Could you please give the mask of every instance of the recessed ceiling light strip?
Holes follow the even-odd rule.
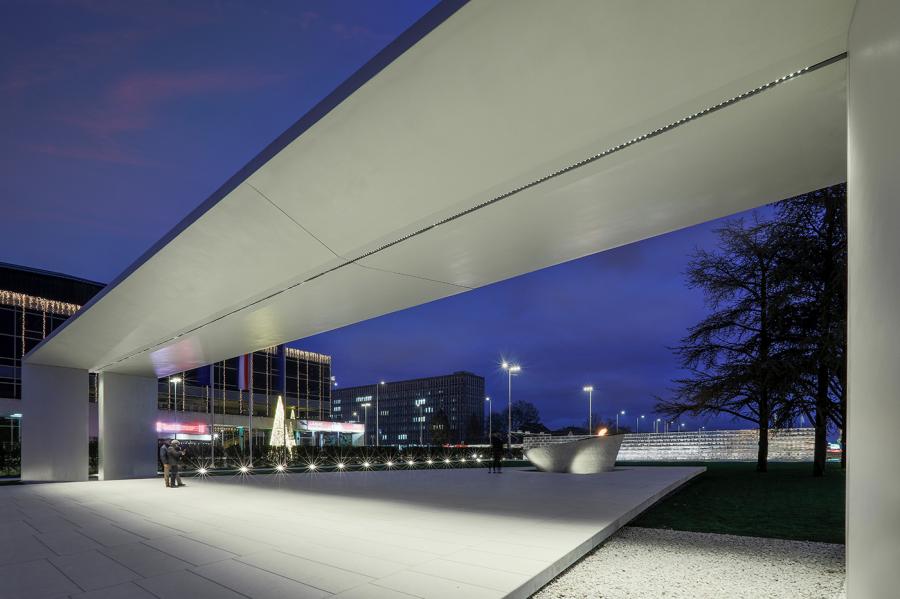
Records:
[[[752,97],[805,74],[813,72],[846,58],[848,53],[844,52],[818,63],[805,67],[723,101],[614,146],[571,164],[462,211],[452,215],[363,254],[352,261],[360,260],[379,252],[434,228],[460,218],[485,207],[499,202],[519,193],[632,146],[665,133],[695,120]]]

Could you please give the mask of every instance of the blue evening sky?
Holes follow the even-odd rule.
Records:
[[[99,0],[7,0],[0,5],[0,214],[0,261],[54,270],[100,281],[110,281],[268,143],[434,5],[422,0],[266,2],[218,1],[170,2]],[[709,223],[526,275],[458,296],[309,338],[293,345],[332,354],[341,386],[469,370],[485,376],[488,393],[501,406],[506,396],[506,379],[498,364],[502,356],[521,363],[525,371],[514,380],[514,398],[533,401],[551,427],[586,421],[587,402],[582,385],[594,384],[595,412],[610,418],[618,408],[650,418],[655,395],[663,395],[679,368],[669,349],[704,313],[703,296],[685,287],[682,273],[692,249],[715,244]],[[688,426],[745,426],[723,419]]]

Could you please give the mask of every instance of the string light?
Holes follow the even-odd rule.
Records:
[[[35,311],[49,312],[53,314],[65,316],[70,316],[76,313],[81,307],[80,305],[58,301],[11,291],[4,290],[0,290],[0,304],[9,305]]]

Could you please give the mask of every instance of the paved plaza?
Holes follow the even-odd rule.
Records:
[[[161,479],[0,486],[0,597],[5,599],[72,598],[85,599],[252,598],[256,599],[337,597],[367,599],[461,597],[472,599],[529,596],[647,507],[703,470],[699,468],[621,467],[612,472],[586,476],[540,473],[530,469],[512,469],[498,475],[479,469],[331,473],[190,478],[182,489],[166,489]]]

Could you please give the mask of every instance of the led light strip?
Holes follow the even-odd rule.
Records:
[[[463,217],[488,206],[498,203],[524,191],[637,144],[663,134],[698,119],[752,97],[806,74],[811,73],[847,58],[847,53],[843,52],[820,62],[797,70],[689,115],[606,149],[497,196],[424,227],[323,271],[304,280],[291,285],[183,332],[167,340],[137,351],[97,369],[99,371],[147,352],[218,321],[339,269],[350,265],[433,229]],[[459,286],[447,282],[447,285]]]
[[[349,262],[356,262],[432,229],[460,218],[488,206],[499,202],[519,193],[579,168],[686,124],[697,119],[759,94],[800,76],[823,68],[846,58],[848,53],[844,52],[816,64],[805,67],[735,96],[636,137],[543,176],[453,215],[410,233],[402,237],[363,254]]]

